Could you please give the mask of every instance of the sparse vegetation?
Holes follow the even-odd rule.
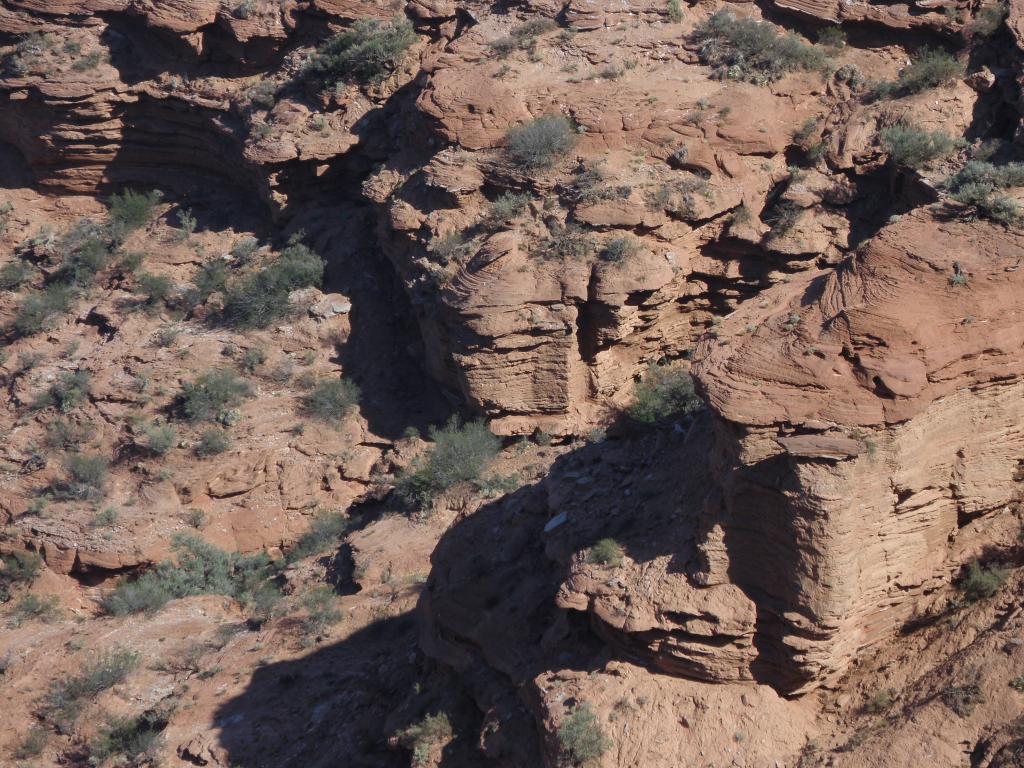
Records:
[[[719,10],[694,30],[692,41],[701,44],[698,53],[702,63],[713,67],[715,76],[721,79],[740,80],[762,85],[776,81],[789,72],[798,70],[823,71],[828,63],[828,57],[822,49],[806,43],[792,33],[780,34],[773,25],[748,18],[739,18],[724,10]]]
[[[358,401],[360,394],[359,387],[349,380],[341,379],[328,379],[318,383],[315,388],[304,396],[302,402],[303,412],[308,416],[327,423],[338,423],[351,411]]]
[[[35,620],[50,623],[58,620],[61,615],[57,596],[52,595],[41,597],[30,593],[25,595],[17,601],[11,615],[11,626],[16,627],[27,621]]]
[[[679,0],[668,0],[667,5],[667,14],[671,22],[678,23],[683,20],[683,12]]]
[[[1008,2],[1001,1],[999,2],[991,2],[981,5],[976,12],[967,29],[972,39],[983,40],[995,34],[1002,29],[1009,14]]]
[[[492,203],[486,215],[484,225],[490,228],[498,228],[507,224],[524,213],[531,197],[524,193],[505,192]]]
[[[404,747],[412,751],[412,768],[420,768],[427,765],[431,749],[437,746],[442,746],[451,740],[453,736],[453,731],[449,719],[444,712],[427,715],[419,722],[410,726],[398,734],[398,741]]]
[[[115,241],[120,242],[128,234],[147,225],[153,215],[154,208],[162,199],[161,193],[157,191],[143,193],[128,189],[122,193],[113,195],[109,202],[109,212],[113,237]]]
[[[397,489],[399,496],[409,504],[422,510],[427,509],[436,496],[459,483],[476,481],[485,467],[498,453],[500,442],[483,422],[471,422],[460,426],[454,418],[443,428],[431,428],[430,435],[435,444],[427,457],[398,480]]]
[[[13,750],[12,755],[16,760],[29,760],[40,756],[47,746],[49,739],[49,733],[46,728],[38,725],[29,729],[26,733],[19,735],[17,742]]]
[[[975,215],[995,221],[1006,226],[1020,224],[1024,216],[1017,201],[1008,195],[998,193],[1002,189],[1024,186],[1024,163],[1010,163],[1000,166],[996,166],[988,162],[973,160],[968,162],[964,168],[948,180],[945,185],[950,191],[953,199],[974,209]]]
[[[222,420],[226,410],[237,407],[247,398],[252,396],[252,389],[249,383],[230,370],[220,369],[206,372],[193,381],[184,384],[177,400],[177,407],[180,414],[186,419],[193,422]]]
[[[576,707],[570,715],[565,718],[557,733],[560,746],[569,765],[578,768],[594,764],[612,745],[603,732],[596,716],[587,703],[583,703]]]
[[[62,413],[68,413],[78,406],[88,396],[91,389],[91,378],[85,371],[63,372],[54,383],[53,383],[36,398],[32,406],[37,409],[55,408]]]
[[[621,564],[624,554],[622,547],[613,538],[605,538],[600,540],[590,548],[586,559],[588,563],[609,566],[617,566]]]
[[[267,356],[265,351],[259,347],[251,347],[246,349],[239,361],[239,364],[243,371],[250,374],[254,373],[259,366],[266,362]]]
[[[301,536],[288,555],[288,561],[293,562],[309,556],[329,551],[338,547],[348,530],[349,524],[348,520],[338,512],[319,512],[312,520],[309,530]]]
[[[145,447],[158,456],[163,456],[170,452],[178,443],[178,433],[172,426],[154,423],[146,427],[143,434],[144,442]]]
[[[60,418],[56,418],[47,425],[45,441],[47,447],[57,450],[79,450],[86,445],[93,435],[95,431],[92,425],[88,422],[82,423]]]
[[[606,242],[598,254],[601,260],[612,263],[617,263],[622,262],[636,255],[640,250],[639,243],[633,238],[629,236],[623,236],[614,238]]]
[[[32,552],[17,552],[0,556],[0,604],[10,600],[12,589],[30,584],[40,572],[42,565],[41,557]]]
[[[352,28],[329,39],[319,47],[306,64],[305,72],[330,88],[344,82],[367,84],[378,83],[394,72],[400,65],[406,51],[417,39],[411,23],[405,19],[395,19],[385,24],[376,20],[362,19],[355,22]]]
[[[289,295],[291,291],[310,286],[318,286],[323,279],[324,260],[301,243],[292,243],[280,255],[276,261],[230,286],[226,291],[223,317],[228,323],[241,327],[264,327],[286,316],[291,310]]]
[[[151,309],[155,309],[169,300],[173,292],[173,282],[166,276],[157,275],[150,273],[141,273],[136,278],[139,291],[145,296],[144,304]]]
[[[98,731],[94,739],[90,743],[90,759],[96,764],[101,764],[116,757],[119,765],[136,766],[155,764],[158,748],[161,742],[161,732],[167,722],[160,716],[144,714],[136,717],[111,716]]]
[[[943,51],[925,47],[918,55],[912,63],[900,71],[897,80],[880,83],[873,88],[869,96],[874,99],[897,98],[912,95],[949,83],[963,75],[964,67],[951,55]]]
[[[939,132],[929,132],[907,124],[898,124],[883,129],[880,134],[882,147],[894,164],[920,170],[945,157],[952,153],[956,147],[956,142],[946,134]]]
[[[489,43],[489,47],[499,58],[503,58],[518,50],[524,50],[532,54],[536,52],[537,38],[544,33],[557,29],[558,25],[554,20],[544,17],[529,20],[513,29],[509,35],[495,40]]]
[[[55,283],[42,290],[31,293],[23,300],[16,313],[12,325],[13,330],[17,336],[23,337],[32,335],[50,327],[57,316],[69,310],[75,295],[71,286]]]
[[[644,424],[653,424],[672,418],[677,418],[693,412],[701,407],[701,402],[695,391],[692,378],[687,370],[680,366],[668,365],[651,365],[640,382],[635,387],[633,401],[627,410],[629,417],[635,421]]]
[[[221,454],[228,450],[231,445],[231,439],[224,429],[212,427],[207,429],[201,434],[199,439],[194,448],[196,455],[201,458],[205,458]]]
[[[20,259],[16,259],[5,263],[0,269],[0,290],[12,291],[17,289],[30,280],[35,272],[30,266]]]
[[[329,586],[318,586],[304,593],[300,601],[300,607],[307,612],[307,616],[303,624],[304,631],[311,635],[316,635],[342,620],[343,616],[337,605],[336,595]]]
[[[165,561],[133,581],[122,582],[102,603],[108,613],[116,615],[158,611],[170,600],[191,595],[216,594],[228,596],[253,609],[264,611],[279,597],[279,591],[271,579],[276,573],[276,567],[265,554],[247,555],[223,551],[191,535],[176,535],[171,546],[176,561]]]
[[[511,129],[506,136],[506,148],[511,161],[524,170],[542,170],[550,167],[571,151],[575,143],[575,136],[571,121],[560,115],[548,115],[533,120]]]
[[[950,685],[941,692],[940,699],[955,713],[961,717],[967,717],[972,714],[976,705],[985,701],[985,697],[979,682],[976,678],[973,682],[967,682],[961,685]]]
[[[68,678],[58,680],[52,684],[43,702],[42,711],[45,717],[54,722],[61,728],[66,728],[76,720],[87,701],[93,699],[101,693],[124,681],[139,665],[141,655],[127,648],[116,646],[107,650],[97,650],[82,666],[78,674]]]
[[[62,479],[54,481],[49,490],[53,498],[60,500],[95,500],[103,497],[109,469],[109,461],[102,455],[77,453],[69,456],[65,464],[65,474]]]
[[[963,575],[956,585],[963,593],[967,601],[974,602],[990,598],[995,595],[1006,580],[1008,574],[1003,568],[996,566],[983,566],[978,560],[969,564]]]

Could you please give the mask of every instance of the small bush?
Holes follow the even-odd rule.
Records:
[[[151,309],[167,302],[173,292],[173,283],[168,277],[149,273],[140,273],[137,278],[138,290],[145,295],[145,304]]]
[[[118,757],[120,765],[137,766],[154,764],[162,738],[161,731],[166,724],[164,720],[146,715],[135,717],[126,717],[112,716],[98,731],[90,746],[90,761],[97,765]]]
[[[226,410],[237,407],[247,398],[252,396],[252,389],[249,383],[230,370],[212,370],[198,377],[195,381],[184,384],[177,400],[177,407],[180,415],[192,422],[220,420]]]
[[[984,39],[995,34],[1002,28],[1009,14],[1008,2],[995,2],[983,5],[977,10],[974,17],[968,26],[968,31],[971,37]]]
[[[823,50],[805,43],[794,34],[780,35],[772,24],[739,17],[721,9],[695,29],[691,41],[699,44],[698,56],[703,63],[714,68],[716,76],[721,79],[741,80],[764,85],[779,79],[788,72],[799,70],[822,71],[827,67],[828,58]]]
[[[240,366],[245,372],[250,374],[254,373],[259,366],[266,362],[267,357],[266,353],[262,348],[256,347],[249,347],[243,354],[239,362]]]
[[[142,193],[127,189],[123,193],[113,195],[109,202],[109,209],[112,228],[115,240],[120,241],[129,233],[145,226],[151,220],[155,206],[163,199],[161,193],[157,191]]]
[[[398,734],[398,742],[413,753],[412,764],[415,768],[426,765],[431,748],[447,744],[453,737],[453,730],[447,715],[442,712],[425,716],[421,721],[410,726]]]
[[[52,449],[58,450],[81,449],[92,437],[95,431],[94,427],[90,423],[81,424],[72,422],[58,417],[48,424],[45,439],[45,445]]]
[[[31,279],[34,274],[34,270],[22,260],[15,260],[7,263],[0,267],[0,290],[5,290],[10,291],[15,290]]]
[[[57,597],[52,595],[41,598],[33,594],[26,594],[16,603],[12,612],[12,626],[19,626],[26,621],[37,620],[46,623],[51,623],[56,621],[60,618],[61,614]]]
[[[613,539],[609,538],[605,538],[597,542],[589,551],[586,559],[588,563],[602,565],[617,566],[621,564],[624,554],[622,547]]]
[[[227,285],[228,271],[224,262],[220,260],[206,262],[196,274],[193,283],[193,287],[185,292],[185,301],[189,306],[193,307],[203,304],[212,294],[224,291]]]
[[[169,425],[152,424],[144,429],[144,445],[151,451],[157,455],[163,456],[170,452],[178,443],[178,434],[176,430]]]
[[[330,587],[320,586],[310,590],[303,595],[300,601],[300,605],[307,613],[307,617],[303,624],[305,632],[312,635],[320,634],[330,626],[342,620],[343,615],[337,606],[336,594]]]
[[[468,251],[469,245],[462,233],[454,232],[444,236],[435,238],[429,244],[428,251],[432,260],[443,266],[448,265],[451,261],[459,259]]]
[[[50,491],[55,498],[61,500],[95,500],[103,496],[109,468],[109,461],[101,455],[75,454],[69,457],[65,465],[65,477],[51,485]]]
[[[284,250],[276,261],[262,270],[248,276],[230,287],[226,292],[223,317],[227,322],[240,327],[264,327],[286,316],[291,310],[288,293],[300,288],[319,285],[322,281],[324,266],[323,259],[302,244],[293,244]]]
[[[42,562],[39,556],[31,552],[15,552],[11,554],[0,556],[0,603],[10,600],[12,588],[30,584],[36,578],[42,567]]]
[[[973,712],[976,705],[985,701],[985,696],[980,686],[976,681],[958,686],[950,686],[941,692],[941,700],[955,713],[961,717],[969,717]]]
[[[817,39],[817,43],[823,46],[833,48],[843,48],[846,44],[846,34],[840,25],[826,27],[818,32]]]
[[[228,434],[223,429],[212,427],[203,432],[195,446],[194,450],[197,456],[201,458],[205,458],[221,454],[228,450],[231,446],[231,440]]]
[[[305,395],[302,400],[302,408],[305,415],[327,423],[336,423],[340,421],[351,411],[358,401],[360,395],[360,391],[357,385],[350,381],[341,379],[330,379],[319,382],[313,390]]]
[[[80,404],[89,395],[91,388],[91,381],[87,372],[80,371],[62,373],[55,382],[37,397],[33,404],[33,408],[40,409],[55,407],[62,413],[68,413]]]
[[[1004,583],[1007,577],[1006,571],[998,566],[986,567],[981,565],[977,560],[969,564],[966,571],[956,586],[963,592],[966,599],[970,602],[975,602],[993,597]]]
[[[395,19],[385,25],[376,20],[362,19],[356,22],[351,29],[334,36],[318,47],[307,63],[305,70],[308,75],[321,81],[324,85],[332,87],[342,82],[352,82],[364,84],[378,83],[394,72],[400,65],[406,51],[417,39],[411,23],[405,19]]]
[[[300,537],[296,544],[288,554],[288,562],[294,562],[309,556],[329,551],[338,547],[348,530],[349,521],[338,512],[321,512],[313,518],[309,530]]]
[[[443,429],[431,428],[430,435],[435,444],[425,460],[421,461],[415,469],[401,477],[397,485],[398,495],[408,503],[425,510],[437,495],[461,482],[469,482],[478,479],[483,469],[497,454],[500,448],[500,442],[483,422],[473,422],[460,426],[454,417]]]
[[[636,240],[628,236],[624,236],[615,238],[607,242],[598,253],[600,259],[607,262],[618,263],[626,260],[636,255],[639,251],[640,247]]]
[[[932,88],[947,84],[963,75],[964,67],[951,55],[943,51],[928,48],[924,48],[915,60],[899,73],[897,81],[881,83],[873,89],[871,95],[873,99],[890,98],[897,98],[916,94]]]
[[[64,255],[63,263],[55,276],[57,282],[68,286],[79,287],[86,287],[92,284],[98,274],[109,266],[112,256],[108,246],[107,233],[100,225],[92,221],[83,219],[78,222],[63,236],[58,244],[58,248]]]
[[[956,147],[956,142],[949,136],[940,132],[930,132],[908,125],[895,125],[882,130],[880,135],[882,147],[894,164],[921,170],[934,162],[951,154]]]
[[[667,5],[667,13],[670,21],[676,23],[683,21],[683,12],[679,0],[668,0]]]
[[[553,231],[551,236],[540,245],[536,253],[543,258],[563,260],[579,260],[588,257],[593,251],[594,245],[590,238],[580,229],[566,226]]]
[[[42,709],[44,716],[55,721],[60,726],[65,727],[75,721],[87,700],[93,699],[103,692],[122,682],[139,666],[140,658],[138,653],[122,647],[96,652],[82,667],[77,675],[53,683],[44,699]]]
[[[12,755],[16,760],[29,760],[40,756],[47,746],[49,739],[49,733],[45,727],[36,725],[30,728],[28,732],[19,736],[17,743],[14,748]]]
[[[561,748],[570,765],[576,767],[583,767],[596,761],[612,746],[610,740],[604,735],[597,718],[587,703],[580,705],[564,720],[557,733]]]
[[[12,325],[14,333],[20,337],[30,336],[50,327],[57,316],[69,310],[75,294],[73,288],[56,282],[43,290],[29,294],[22,302],[15,315]]]
[[[506,146],[508,155],[513,162],[524,170],[537,170],[549,168],[570,152],[575,144],[575,133],[569,120],[560,115],[547,115],[511,129],[506,136]]]
[[[1024,186],[1024,163],[1011,163],[1001,166],[996,166],[988,162],[972,160],[959,172],[946,181],[946,187],[951,191],[953,199],[963,204],[973,207],[977,215],[1008,226],[1019,224],[1024,216],[1017,201],[1007,195],[997,194],[998,190],[1007,188]]]
[[[524,213],[531,197],[524,193],[505,192],[492,203],[484,221],[485,225],[491,228],[497,228],[506,225]]]
[[[156,611],[163,607],[169,600],[198,594],[217,594],[231,597],[245,605],[259,604],[280,593],[271,579],[276,575],[276,567],[265,554],[247,555],[223,551],[193,536],[176,535],[171,546],[177,562],[165,561],[133,581],[122,582],[102,603],[106,611],[114,615]]]
[[[179,227],[175,234],[175,239],[181,242],[189,241],[188,240],[196,230],[198,222],[193,215],[190,208],[179,208],[175,214]]]
[[[642,380],[635,388],[632,403],[627,410],[628,417],[643,424],[651,424],[692,413],[701,407],[701,402],[695,391],[692,378],[688,372],[681,367],[665,365],[651,365]]]

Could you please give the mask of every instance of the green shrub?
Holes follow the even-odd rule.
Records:
[[[444,712],[426,715],[421,721],[410,726],[397,734],[397,740],[404,747],[411,750],[413,754],[412,764],[414,768],[419,768],[426,765],[431,748],[447,744],[453,737],[453,730],[448,717]]]
[[[971,602],[979,601],[993,597],[1004,583],[1007,577],[1007,571],[997,566],[986,567],[975,561],[969,564],[964,574],[956,585],[964,594],[965,598]]]
[[[56,282],[75,287],[86,287],[93,283],[98,273],[104,270],[110,264],[112,257],[108,244],[106,231],[95,222],[83,219],[78,222],[62,237],[57,246],[58,250],[63,254],[63,262],[55,277]]]
[[[0,269],[0,290],[15,290],[31,279],[35,271],[23,261],[19,259],[5,263]]]
[[[148,224],[153,215],[154,207],[162,200],[162,194],[158,191],[143,193],[128,189],[122,193],[113,195],[109,202],[109,208],[112,230],[115,240],[120,241],[129,233],[143,227]]]
[[[95,500],[103,496],[109,468],[109,462],[104,456],[77,453],[70,456],[65,465],[65,475],[63,479],[55,481],[49,489],[53,497],[59,500]]]
[[[985,701],[985,696],[978,682],[972,682],[957,686],[950,685],[940,693],[940,698],[949,708],[960,717],[969,717],[973,712],[976,705]]]
[[[509,157],[516,165],[525,170],[537,170],[549,168],[570,152],[575,144],[575,133],[569,120],[560,115],[548,115],[533,120],[511,129],[506,135],[506,147]]]
[[[30,584],[37,576],[42,566],[42,561],[37,554],[30,552],[15,552],[11,554],[0,556],[0,603],[10,600],[12,588]]]
[[[40,756],[47,746],[49,739],[49,732],[45,727],[37,725],[32,727],[24,734],[19,735],[18,740],[11,755],[17,760],[29,760]]]
[[[536,252],[540,257],[562,260],[578,260],[586,258],[593,252],[594,244],[585,232],[575,227],[567,226],[558,228],[539,246]]]
[[[841,48],[845,46],[847,38],[845,32],[840,25],[836,25],[827,27],[819,31],[817,37],[817,43],[823,46],[833,48]]]
[[[12,324],[15,334],[20,337],[30,336],[51,326],[56,316],[69,310],[75,295],[72,287],[55,282],[43,290],[31,293],[23,300],[16,313]]]
[[[696,411],[702,404],[695,391],[692,376],[680,366],[660,365],[651,365],[634,391],[633,401],[627,410],[629,417],[638,422],[645,424],[653,424],[671,418],[682,416]]]
[[[145,304],[152,308],[167,302],[173,292],[173,283],[169,277],[148,273],[140,273],[137,278],[138,289],[146,297]]]
[[[679,0],[668,0],[667,5],[667,13],[670,21],[676,23],[683,21],[683,12]]]
[[[617,566],[621,564],[624,554],[622,547],[613,538],[605,538],[598,541],[589,551],[586,559],[588,563],[602,565]]]
[[[49,448],[58,450],[81,449],[92,437],[95,431],[94,427],[90,423],[81,424],[72,422],[61,418],[56,418],[47,425],[45,444]]]
[[[399,479],[396,490],[403,500],[421,509],[426,509],[437,495],[459,483],[477,480],[485,467],[497,454],[500,448],[500,442],[483,422],[472,422],[461,426],[454,417],[444,428],[431,427],[430,436],[434,444],[427,457]]]
[[[469,246],[464,235],[460,232],[454,232],[442,237],[434,238],[430,243],[428,249],[432,260],[443,266],[448,265],[451,261],[459,259],[469,250]]]
[[[340,421],[351,411],[358,401],[360,394],[360,389],[351,381],[340,379],[321,380],[313,390],[305,395],[302,400],[302,410],[305,415],[327,423],[336,423]]]
[[[213,293],[222,292],[226,288],[228,275],[227,265],[219,259],[205,263],[196,274],[192,286],[185,294],[185,300],[188,305],[194,307],[204,303]]]
[[[307,63],[305,70],[308,75],[319,80],[327,86],[334,86],[341,82],[372,84],[382,81],[399,67],[406,51],[417,39],[411,23],[405,19],[395,19],[385,25],[376,20],[362,19],[355,22],[352,28],[331,38],[318,47]]]
[[[291,311],[289,296],[291,291],[310,286],[318,286],[322,281],[324,266],[323,259],[302,244],[295,243],[286,248],[276,261],[263,269],[242,279],[227,290],[222,316],[228,322],[239,327],[263,327],[285,316]]]
[[[86,702],[125,680],[140,664],[140,655],[122,646],[95,652],[82,666],[78,674],[72,677],[54,682],[43,699],[42,712],[47,718],[55,721],[60,727],[65,728],[76,720]]]
[[[57,380],[36,398],[33,404],[33,408],[40,409],[55,407],[62,413],[68,413],[80,404],[89,395],[91,388],[91,382],[89,374],[83,371],[63,372]]]
[[[15,604],[11,617],[11,624],[16,627],[27,621],[36,620],[46,623],[51,623],[56,621],[60,618],[61,614],[57,597],[52,595],[43,597],[39,597],[33,594],[26,594]]]
[[[188,240],[195,231],[198,223],[193,215],[190,208],[180,208],[176,211],[175,216],[178,221],[179,227],[175,233],[175,239],[180,242],[184,242]]]
[[[153,424],[146,427],[144,431],[144,442],[146,447],[151,451],[159,456],[163,456],[170,452],[178,443],[178,433],[171,425],[165,425]]]
[[[973,160],[966,164],[964,168],[948,180],[945,185],[951,192],[954,200],[974,208],[976,215],[992,220],[1007,226],[1019,224],[1024,216],[1016,200],[1006,195],[996,194],[999,189],[1024,186],[1024,163],[1011,163],[1001,166],[996,166],[988,162]]]
[[[576,707],[572,713],[564,720],[557,733],[562,751],[571,766],[580,767],[594,763],[613,745],[604,734],[596,716],[587,704],[583,703]]]
[[[231,440],[228,434],[223,429],[212,427],[202,433],[194,449],[197,456],[204,458],[221,454],[228,450],[231,446]]]
[[[900,71],[897,81],[881,83],[874,88],[871,94],[873,99],[888,98],[897,98],[912,95],[949,83],[963,75],[964,67],[951,55],[943,51],[932,49],[925,47],[911,64]]]
[[[155,765],[162,739],[161,732],[166,725],[166,720],[146,714],[135,717],[111,716],[89,744],[90,762],[98,765],[114,758],[119,759],[117,764],[130,766]]]
[[[506,225],[523,214],[531,198],[528,194],[520,193],[505,192],[492,203],[483,223],[490,228],[496,228]]]
[[[951,154],[956,147],[956,142],[949,136],[940,132],[928,132],[910,125],[895,125],[882,130],[880,135],[882,147],[896,165],[905,166],[916,169],[922,169],[934,162]]]
[[[638,242],[634,238],[627,236],[614,238],[606,243],[599,252],[599,258],[604,261],[612,263],[618,263],[626,260],[636,255],[640,249]]]
[[[303,624],[304,632],[313,635],[320,634],[330,626],[342,620],[343,615],[337,606],[336,594],[330,587],[320,586],[307,591],[300,600],[300,605],[307,613],[307,617]]]
[[[503,58],[518,49],[534,52],[536,48],[537,38],[540,35],[556,29],[559,25],[552,19],[543,17],[530,20],[514,28],[509,35],[490,42],[488,46],[499,58]]]
[[[1008,2],[995,2],[983,5],[977,10],[974,17],[968,26],[968,31],[971,37],[984,39],[995,34],[1002,28],[1009,14]]]
[[[828,58],[823,50],[804,42],[794,34],[780,35],[773,25],[748,18],[739,18],[721,9],[696,28],[690,40],[700,45],[698,55],[702,63],[713,67],[718,78],[745,81],[763,85],[777,80],[787,73],[795,70],[824,71],[828,64]]]
[[[337,512],[320,512],[313,518],[309,530],[302,535],[288,554],[288,562],[294,562],[303,558],[335,549],[339,546],[349,527],[349,520]]]
[[[206,372],[198,377],[195,381],[185,383],[177,399],[177,407],[180,414],[191,422],[220,420],[226,410],[237,407],[247,398],[252,396],[252,389],[249,383],[230,370],[220,369]]]
[[[201,594],[217,594],[231,597],[245,605],[262,604],[279,595],[279,591],[271,579],[278,573],[276,567],[265,554],[245,555],[223,551],[193,536],[179,534],[174,537],[172,547],[177,562],[165,561],[133,581],[122,582],[103,602],[104,610],[114,615],[157,611],[172,599]]]
[[[256,347],[249,347],[243,354],[239,362],[240,366],[245,372],[250,374],[254,373],[259,366],[266,362],[267,357],[266,353],[262,348]]]

